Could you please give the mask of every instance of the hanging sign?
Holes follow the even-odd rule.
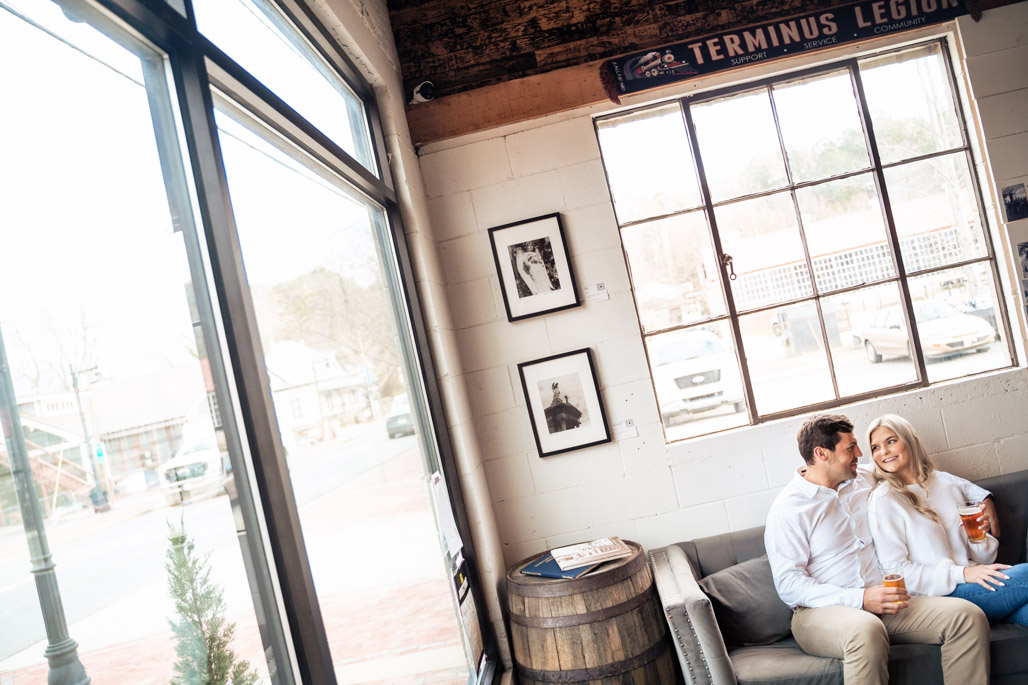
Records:
[[[865,0],[860,2],[707,36],[606,61],[600,67],[601,77],[607,96],[618,105],[619,96],[690,79],[728,69],[830,47],[863,39],[948,21],[969,12],[976,21],[981,14],[974,7],[975,0]]]

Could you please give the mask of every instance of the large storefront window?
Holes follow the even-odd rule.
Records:
[[[402,274],[409,274],[394,192],[381,177],[366,84],[355,84],[333,69],[346,59],[293,28],[289,14],[271,2],[192,3],[200,30],[178,15],[129,0],[0,0],[0,62],[0,89],[17,107],[0,108],[0,420],[0,683],[80,682],[79,671],[98,683],[230,682],[234,685],[391,682],[485,683],[495,676],[495,646],[483,635],[470,535],[458,533],[447,485],[453,469],[448,445],[436,436],[429,401],[435,387],[422,375],[425,338]],[[200,29],[234,60],[212,49]]]
[[[198,670],[202,640],[222,636],[228,663],[253,680],[267,681],[286,652],[271,587],[255,580],[270,574],[252,517],[234,516],[250,487],[238,431],[211,408],[228,397],[210,326],[199,313],[207,296],[204,275],[194,269],[198,245],[189,208],[167,192],[164,177],[183,174],[175,138],[155,140],[155,130],[172,118],[164,55],[128,35],[110,37],[67,17],[53,4],[27,1],[0,13],[0,61],[20,68],[0,71],[0,89],[20,107],[4,107],[0,115],[4,154],[0,167],[2,244],[0,329],[9,367],[0,371],[5,397],[4,449],[0,450],[0,679],[13,683],[44,683],[51,668],[43,655],[60,656],[68,648],[53,639],[54,625],[64,624],[93,682],[167,682],[176,672],[187,678]],[[34,587],[33,574],[46,574],[49,561],[56,563],[57,584]],[[39,555],[48,545],[52,560]]]
[[[469,674],[425,480],[424,442],[419,439],[384,273],[390,267],[379,250],[375,227],[384,221],[383,210],[354,193],[347,185],[306,157],[287,154],[289,145],[264,133],[252,120],[218,109],[217,121],[247,277],[253,296],[275,408],[315,584],[338,677],[344,683],[419,677],[442,683],[465,683]],[[367,631],[372,625],[406,626],[404,630]]]
[[[629,267],[658,401],[668,441],[676,440],[1011,365],[1012,361],[1004,317],[996,308],[997,272],[979,200],[970,150],[943,41],[938,41],[716,93],[702,95],[598,120],[597,131]]]

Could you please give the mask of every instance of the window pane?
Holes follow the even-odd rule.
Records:
[[[0,226],[5,227],[0,262],[4,338],[21,419],[28,468],[13,469],[12,434],[0,452],[0,682],[47,683],[45,612],[61,612],[93,683],[167,683],[179,667],[191,683],[209,679],[187,666],[195,624],[176,601],[207,592],[198,602],[211,621],[221,619],[235,630],[224,645],[265,683],[269,677],[262,635],[277,618],[267,615],[276,598],[262,596],[247,572],[259,563],[247,557],[249,531],[233,516],[237,493],[246,487],[245,460],[217,408],[216,391],[223,391],[206,352],[219,344],[204,338],[196,305],[200,291],[187,260],[189,206],[177,206],[173,222],[155,138],[158,118],[170,119],[160,55],[148,54],[145,62],[86,24],[70,21],[51,3],[24,2],[25,12],[58,35],[52,35],[0,10],[0,64],[18,64],[18,69],[0,69],[0,90],[22,106],[0,108],[1,187]],[[61,604],[37,596],[29,550],[25,535],[33,519],[13,483],[30,477],[36,482],[20,491],[38,499],[56,568]],[[173,572],[205,568],[210,576],[169,590]],[[183,163],[174,157],[175,142],[162,139],[168,176]],[[188,563],[171,535],[183,529],[195,556]]]
[[[741,380],[730,331],[726,322],[722,321],[646,338],[647,351],[659,407],[668,440],[677,440],[738,426],[748,423]]]
[[[990,270],[986,264],[975,264],[956,269],[950,269],[923,275],[910,279],[910,292],[914,303],[922,350],[929,364],[927,368],[929,380],[935,382],[1010,365],[1010,354],[1000,326],[995,318],[995,290]]]
[[[917,375],[914,362],[907,353],[907,340],[899,307],[900,293],[896,282],[849,292],[823,299],[823,307],[829,329],[837,329],[838,336],[829,335],[832,356],[840,395],[844,397],[916,381]],[[898,323],[902,329],[891,329],[887,327]]]
[[[986,247],[980,214],[972,188],[972,181],[964,153],[960,152],[884,170],[885,177],[906,271],[911,273],[955,262],[986,256]]]
[[[652,331],[723,315],[726,311],[723,294],[720,287],[707,225],[703,212],[694,212],[662,220],[629,227],[622,230],[623,246],[628,256],[639,315],[645,331]]]
[[[372,173],[379,174],[370,143],[370,137],[363,103],[324,60],[299,34],[269,0],[192,0],[198,28],[203,34],[279,97]]]
[[[740,325],[758,413],[767,414],[834,399],[834,393],[816,309],[811,301],[740,317]],[[836,332],[829,329],[830,337]]]
[[[713,201],[718,202],[735,197],[783,187],[786,183],[785,168],[768,92],[764,89],[695,105],[691,109],[708,185]]]
[[[800,189],[796,193],[806,239],[814,270],[818,291],[826,292],[894,277],[895,271],[880,202],[873,178],[867,174]]]
[[[715,208],[715,215],[724,253],[733,257],[733,266],[737,279],[730,282],[738,310],[812,295],[812,289],[796,218],[795,207],[790,193],[780,193],[775,195],[730,204]]]
[[[849,71],[842,71],[778,85],[772,90],[793,181],[798,182],[820,179],[868,167],[870,163]]]
[[[680,107],[676,104],[622,117],[600,121],[597,127],[604,163],[618,219],[622,223],[669,214],[675,211],[697,207],[701,202],[691,149],[687,136]]]
[[[940,45],[935,43],[860,61],[860,74],[881,160],[885,164],[933,152],[959,147],[962,142],[951,86]]]
[[[251,132],[260,128],[217,111],[217,121],[246,271],[254,302],[276,414],[287,458],[310,564],[336,670],[341,682],[361,682],[367,673],[389,673],[400,681],[465,681],[470,674],[427,486],[420,431],[413,415],[376,230],[383,211],[361,199],[343,183],[298,154],[286,156],[288,145]],[[365,636],[370,625],[405,626],[404,630],[377,629],[370,640]],[[386,659],[404,654],[402,673]],[[374,559],[374,573],[357,560]],[[412,607],[418,616],[416,628],[409,623]]]

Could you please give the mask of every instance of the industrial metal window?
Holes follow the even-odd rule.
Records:
[[[980,197],[972,154],[945,41],[939,40],[597,119],[597,136],[631,274],[636,304],[666,437],[672,441],[1012,365],[1007,322],[997,299],[997,270]]]

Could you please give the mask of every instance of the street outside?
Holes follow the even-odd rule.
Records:
[[[811,393],[824,390],[824,383],[810,382],[811,360],[804,356],[789,357],[785,355],[779,338],[765,336],[747,339],[747,360],[753,373],[760,376],[754,379],[754,391],[760,410],[769,412],[808,404],[825,398],[814,398]],[[844,345],[832,348],[837,377],[851,379],[865,389],[882,388],[914,380],[916,374],[910,357],[886,357],[879,363],[868,362],[863,348]],[[932,382],[1003,367],[1011,364],[1006,341],[998,340],[984,353],[964,355],[927,362],[927,372]],[[673,441],[748,424],[746,414],[737,414],[728,406],[713,411],[681,416],[677,424],[666,428],[667,440]],[[767,406],[769,399],[775,407]]]
[[[416,438],[387,439],[383,420],[345,428],[335,440],[292,450],[289,463],[314,580],[340,682],[466,682],[467,669]],[[168,683],[175,658],[173,637],[167,619],[175,613],[166,586],[164,563],[168,523],[178,524],[181,516],[200,553],[210,553],[211,579],[224,589],[228,618],[238,624],[232,647],[267,679],[267,670],[228,498],[221,495],[169,508],[159,488],[116,498],[111,511],[101,514],[85,511],[47,522],[47,532],[71,637],[79,643],[79,655],[94,683]],[[20,524],[0,528],[0,671],[0,685],[35,685],[45,680],[45,633],[28,558],[28,547]]]

